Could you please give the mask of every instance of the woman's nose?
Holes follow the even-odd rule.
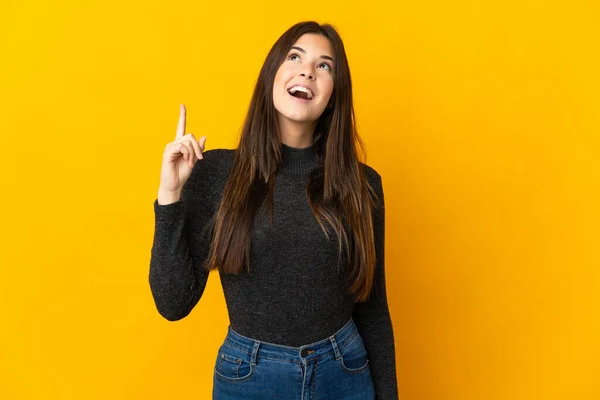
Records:
[[[308,79],[313,80],[314,78],[312,75],[308,75]],[[305,77],[307,76],[307,74],[303,73],[300,74]]]

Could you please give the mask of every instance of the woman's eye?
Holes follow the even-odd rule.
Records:
[[[295,57],[299,57],[299,55],[295,53],[293,53],[288,56],[288,59],[293,61],[294,56]],[[327,63],[323,63],[319,65],[323,65],[328,67],[327,68],[330,72],[331,70],[331,66]]]

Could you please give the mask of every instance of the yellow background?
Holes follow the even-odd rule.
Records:
[[[228,318],[218,274],[211,274],[205,295],[188,318],[171,324],[156,312],[147,280],[154,225],[153,207],[164,146],[174,139],[180,102],[188,107],[188,132],[207,137],[206,148],[234,148],[258,72],[271,45],[291,24],[308,19],[334,23],[344,40],[351,67],[358,126],[368,150],[367,162],[382,174],[386,196],[388,295],[395,333],[399,391],[401,400],[600,399],[600,352],[600,160],[600,5],[597,1],[453,0],[283,2],[109,1],[3,1],[0,10],[1,251],[0,256],[0,399],[210,399],[215,354],[226,333]]]

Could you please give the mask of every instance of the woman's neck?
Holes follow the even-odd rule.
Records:
[[[316,121],[312,122],[301,122],[293,121],[287,118],[280,118],[279,122],[280,138],[281,143],[294,148],[305,148],[311,145],[314,131],[316,127]]]

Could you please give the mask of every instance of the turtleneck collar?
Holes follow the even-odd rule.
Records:
[[[282,172],[296,174],[307,174],[313,170],[314,168],[318,166],[318,158],[316,152],[314,143],[308,147],[302,148],[297,148],[281,143],[281,151],[283,159],[283,165],[281,169]]]

